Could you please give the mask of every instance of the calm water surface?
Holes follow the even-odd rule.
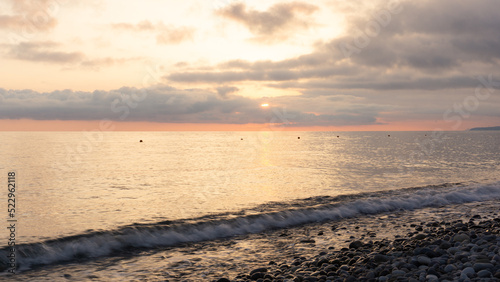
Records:
[[[17,171],[17,196],[19,227],[18,240],[26,243],[84,233],[90,230],[107,230],[135,223],[147,223],[195,217],[208,214],[239,210],[270,202],[283,202],[317,196],[334,196],[447,183],[492,183],[500,180],[500,132],[446,132],[437,136],[430,132],[351,132],[347,133],[321,132],[112,132],[88,134],[80,132],[1,132],[0,163],[2,183],[6,183],[7,171]],[[5,204],[7,195],[3,193],[0,200]]]

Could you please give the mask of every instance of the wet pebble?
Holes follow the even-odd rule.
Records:
[[[413,281],[468,281],[480,279],[500,279],[500,219],[483,220],[479,224],[459,222],[431,222],[427,224],[415,225],[415,227],[425,226],[426,230],[414,236],[402,237],[397,237],[393,240],[384,239],[377,241],[364,243],[360,240],[352,239],[348,244],[348,248],[341,248],[339,252],[330,247],[328,252],[319,252],[311,258],[299,257],[280,263],[269,264],[267,268],[257,268],[251,271],[247,275],[242,274],[237,277],[247,277],[247,280],[234,280],[238,281],[297,281]]]

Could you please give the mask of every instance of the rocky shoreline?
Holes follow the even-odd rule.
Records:
[[[428,222],[414,223],[409,226],[414,231],[393,240],[387,239],[372,241],[367,238],[360,240],[351,240],[346,247],[336,250],[332,247],[313,256],[308,257],[298,256],[280,261],[271,261],[261,267],[254,269],[231,278],[221,278],[213,281],[221,282],[234,281],[258,281],[262,282],[273,281],[349,281],[500,281],[500,217],[484,219],[478,213],[467,220],[434,221]],[[332,229],[338,228],[334,225]]]

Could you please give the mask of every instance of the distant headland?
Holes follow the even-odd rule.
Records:
[[[493,127],[481,127],[471,128],[470,131],[485,131],[500,130],[500,126],[495,126]]]

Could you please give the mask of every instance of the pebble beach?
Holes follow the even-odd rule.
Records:
[[[276,246],[280,245],[284,248],[272,250],[277,254],[261,257],[270,261],[245,265],[246,269],[232,275],[223,276],[213,280],[218,282],[237,281],[318,281],[491,281],[500,281],[500,221],[498,200],[486,202],[473,203],[383,214],[362,216],[335,222],[325,222],[270,232],[265,240],[274,241]]]

